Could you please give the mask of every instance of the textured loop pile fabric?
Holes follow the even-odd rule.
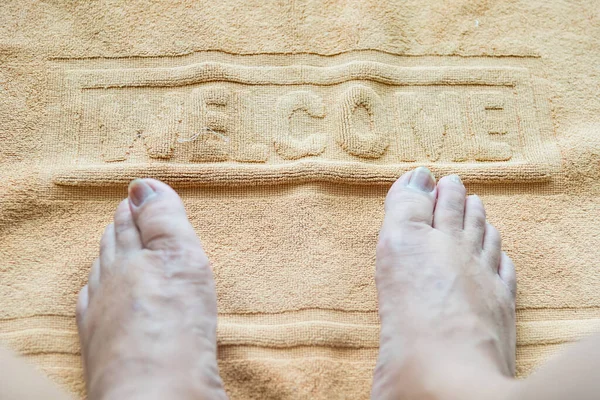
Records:
[[[423,164],[439,176],[457,172],[470,191],[481,196],[490,220],[503,234],[503,248],[515,262],[518,276],[517,317],[518,330],[517,375],[523,378],[562,347],[600,328],[600,247],[597,218],[600,213],[600,26],[595,2],[499,1],[243,1],[196,2],[148,1],[45,2],[7,0],[0,9],[0,345],[22,355],[60,385],[81,398],[86,395],[74,314],[77,294],[85,282],[102,234],[131,179],[151,176],[171,184],[179,192],[213,266],[217,286],[219,367],[231,399],[368,398],[379,344],[375,266],[375,250],[386,191],[402,173]]]

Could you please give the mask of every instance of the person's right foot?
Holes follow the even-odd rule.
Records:
[[[466,197],[465,188],[457,175],[442,178],[438,184],[426,168],[419,168],[402,176],[390,189],[385,202],[386,213],[377,248],[376,276],[381,324],[380,351],[373,382],[372,399],[458,399],[502,397],[515,369],[515,297],[516,285],[514,265],[502,250],[499,232],[486,221],[484,206],[477,196]]]

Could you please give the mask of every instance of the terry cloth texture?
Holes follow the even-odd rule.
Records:
[[[460,173],[470,192],[480,194],[487,208],[489,220],[502,231],[504,248],[516,263],[518,275],[518,376],[523,377],[566,345],[600,328],[600,242],[597,225],[600,212],[600,17],[597,1],[512,1],[332,1],[108,1],[79,2],[6,0],[0,8],[0,343],[21,354],[70,391],[85,396],[74,314],[77,291],[84,285],[103,230],[133,177],[154,177],[172,184],[180,193],[214,267],[218,292],[220,369],[231,399],[304,398],[317,399],[368,398],[378,347],[377,299],[374,279],[376,239],[383,215],[383,198],[394,179],[415,166],[426,165],[437,175]]]

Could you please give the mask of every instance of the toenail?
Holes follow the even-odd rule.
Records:
[[[459,176],[455,174],[451,175],[450,174],[449,179],[453,182],[458,184],[462,184],[462,182]]]
[[[428,192],[432,192],[435,188],[435,178],[429,169],[422,167],[417,167],[413,172],[410,178],[409,185],[423,191]]]
[[[141,206],[145,200],[155,195],[155,191],[145,182],[141,179],[134,179],[130,184],[128,189],[129,197],[132,203],[137,207]]]

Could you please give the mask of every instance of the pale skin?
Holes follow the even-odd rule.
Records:
[[[509,257],[501,251],[500,233],[486,221],[484,205],[477,196],[466,196],[466,191],[458,176],[444,177],[437,182],[426,168],[419,168],[403,175],[391,188],[385,201],[385,216],[377,247],[376,276],[381,324],[380,349],[371,392],[372,399],[513,399],[520,400],[597,399],[600,393],[600,384],[595,375],[600,363],[600,336],[581,342],[526,380],[515,381],[515,268]],[[128,197],[117,208],[114,219],[102,236],[99,256],[92,266],[88,283],[81,291],[76,309],[89,400],[130,399],[227,399],[217,367],[216,324],[217,320],[215,286],[209,261],[187,217],[181,199],[167,184],[151,179],[132,181]],[[13,357],[0,353],[3,369],[0,378],[3,399],[67,398]]]

